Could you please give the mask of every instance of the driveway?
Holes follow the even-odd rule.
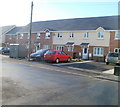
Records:
[[[109,64],[111,65],[107,65],[103,62],[88,61],[83,61],[85,62],[76,62],[66,63],[52,64],[55,66],[64,67],[65,68],[79,70],[87,71],[91,71],[100,72],[100,73],[104,72],[108,70],[110,70],[114,68],[114,65]]]

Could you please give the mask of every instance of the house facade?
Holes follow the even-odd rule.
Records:
[[[55,32],[55,36],[53,36],[53,49],[60,50],[62,50],[69,54],[74,58],[78,58],[87,59],[104,60],[104,58],[109,51],[110,32],[110,31],[105,30],[101,27],[100,27],[95,30],[87,30],[73,31],[57,32]]]
[[[49,31],[49,29],[45,29],[44,31],[40,31],[32,32],[31,37],[31,44],[32,52],[34,52],[40,49],[52,49],[53,47],[53,43],[52,39],[53,41],[52,37],[53,39],[52,32]],[[17,34],[17,43],[19,44],[26,45],[27,49],[29,47],[29,43],[30,39],[29,41],[30,34],[27,32],[28,33],[22,32],[23,33],[19,32]]]
[[[14,29],[16,26],[15,25],[11,25],[9,26],[4,26],[0,27],[0,32],[1,30],[0,35],[0,46],[4,47],[8,47],[9,46],[9,42],[11,41],[11,42],[15,40],[13,39],[12,38],[14,38],[12,35],[10,40],[8,38],[10,37],[7,37],[7,33]]]
[[[120,52],[120,35],[118,27],[118,16],[107,16],[103,17],[97,17],[83,18],[67,19],[57,20],[45,21],[33,22],[32,25],[31,44],[31,48],[33,53],[39,49],[47,49],[62,50],[71,55],[73,58],[90,59],[102,61],[104,61],[106,55],[110,52]],[[20,44],[26,45],[27,48],[29,45],[29,38],[30,36],[29,31],[29,27],[30,25],[28,24],[15,32],[13,33],[16,34],[16,41],[15,43]],[[9,35],[10,37],[10,33],[9,31]],[[9,36],[9,40],[10,42],[10,38]]]
[[[117,31],[110,31],[110,43],[109,48],[110,46],[110,52],[115,52],[120,53],[120,31],[116,30]]]

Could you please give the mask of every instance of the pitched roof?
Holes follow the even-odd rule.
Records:
[[[66,44],[67,46],[72,45],[75,43],[73,42],[67,42]]]
[[[106,30],[118,30],[118,16],[105,16],[101,17],[96,17],[82,18],[66,19],[57,20],[43,21],[33,22],[32,25],[32,32],[36,32],[43,31],[46,29],[49,29],[51,31],[64,31],[68,30],[66,31],[71,30],[95,30],[100,27],[102,27]],[[29,23],[27,26],[23,27],[23,29],[19,31],[22,32],[29,32]]]
[[[7,33],[5,34],[10,35],[16,35],[17,32],[23,28],[21,27],[15,27],[15,28],[11,30]]]
[[[4,26],[0,27],[1,29],[0,35],[6,34],[6,33],[10,31],[16,27],[15,25],[12,25],[8,26]]]

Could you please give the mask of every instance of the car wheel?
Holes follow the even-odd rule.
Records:
[[[106,65],[110,64],[108,63],[110,62],[106,62]]]
[[[71,58],[68,58],[67,62],[70,62],[71,60]]]
[[[57,58],[55,62],[58,63],[59,63],[59,59]]]

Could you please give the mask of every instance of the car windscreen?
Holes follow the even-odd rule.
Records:
[[[114,57],[118,57],[119,55],[119,53],[114,53]]]
[[[108,57],[116,57],[120,56],[120,54],[118,53],[109,53]]]
[[[57,52],[53,51],[48,51],[45,53],[50,54],[55,54]]]
[[[38,50],[34,53],[38,54],[42,53],[46,50],[42,49],[40,50]]]

